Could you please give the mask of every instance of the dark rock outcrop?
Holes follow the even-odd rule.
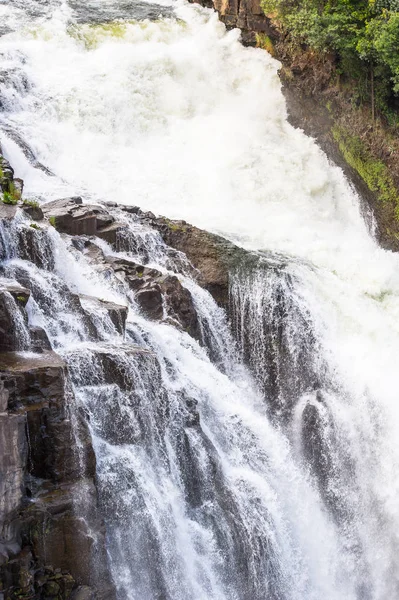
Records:
[[[128,307],[93,297],[84,295],[79,296],[80,303],[87,316],[91,321],[95,329],[96,325],[96,321],[93,315],[93,310],[98,309],[107,313],[111,321],[120,335],[124,335],[126,322],[128,311]]]
[[[100,206],[83,204],[82,197],[73,197],[56,200],[48,203],[42,206],[43,213],[50,222],[61,233],[66,233],[70,235],[96,235],[111,244],[115,243],[118,231],[123,228],[123,224],[115,223],[115,220],[106,209]]]
[[[80,584],[97,590],[97,597],[105,600],[113,597],[106,560],[103,527],[96,512],[96,492],[94,486],[95,459],[85,421],[75,415],[79,422],[71,427],[71,405],[73,398],[64,361],[56,354],[45,350],[37,355],[8,352],[0,354],[0,469],[3,477],[0,481],[0,578],[6,600],[21,597],[36,599],[51,597],[67,600]],[[91,510],[87,512],[83,506],[77,507],[78,498],[84,498]],[[91,530],[96,532],[96,545]],[[79,444],[74,438],[79,435]]]
[[[174,321],[195,338],[199,338],[199,324],[191,293],[182,285],[177,276],[162,273],[155,269],[148,268],[125,259],[106,257],[106,263],[111,266],[118,278],[127,283],[130,288],[135,292],[135,298],[143,313],[150,319],[157,320],[168,318]]]
[[[28,349],[30,341],[27,329],[27,317],[25,307],[30,295],[30,291],[14,282],[10,282],[2,279],[0,282],[0,352]]]
[[[210,292],[218,304],[226,308],[228,307],[229,284],[231,274],[249,253],[222,237],[197,228],[188,224],[184,221],[171,221],[163,217],[158,218],[151,218],[147,219],[151,227],[159,231],[165,243],[169,246],[185,254],[197,271],[197,282]]]

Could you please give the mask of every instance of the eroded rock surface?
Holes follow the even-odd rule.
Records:
[[[103,526],[94,509],[82,520],[76,503],[78,498],[85,498],[89,505],[96,506],[96,492],[94,487],[95,459],[86,423],[83,419],[71,426],[71,405],[73,398],[64,361],[54,352],[43,350],[41,354],[6,352],[0,355],[0,468],[2,475],[0,482],[0,579],[6,599],[27,598],[36,599],[49,597],[66,600],[80,584],[98,588],[98,598],[113,598],[113,593],[107,569]],[[94,564],[103,564],[100,573],[95,571]],[[91,530],[96,532],[97,542],[95,546]],[[79,435],[79,445],[74,437]]]

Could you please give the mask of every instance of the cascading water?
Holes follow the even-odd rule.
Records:
[[[234,273],[230,293],[233,337],[224,313],[194,281],[187,260],[170,252],[157,236],[126,217],[129,233],[117,253],[104,242],[96,242],[104,254],[137,260],[165,272],[176,272],[192,295],[199,319],[201,344],[171,324],[145,320],[125,283],[98,270],[80,250],[53,232],[31,230],[21,217],[15,220],[19,241],[4,227],[0,232],[3,258],[2,275],[31,289],[28,311],[30,324],[44,327],[53,346],[68,362],[78,404],[88,417],[96,455],[99,496],[107,528],[108,552],[120,600],[321,600],[390,600],[398,595],[399,464],[396,355],[399,348],[398,257],[378,249],[360,215],[358,200],[340,171],[330,164],[314,143],[288,124],[276,72],[277,63],[263,51],[242,48],[236,32],[226,32],[213,13],[187,4],[147,8],[154,21],[139,21],[147,9],[117,1],[53,2],[38,8],[34,2],[0,4],[5,34],[0,40],[4,69],[0,83],[2,148],[25,184],[26,197],[47,200],[80,192],[89,201],[119,201],[187,220],[225,236],[255,253]],[[92,297],[129,307],[126,335]]]

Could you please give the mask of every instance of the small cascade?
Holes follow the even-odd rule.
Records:
[[[168,247],[156,232],[150,233],[147,225],[129,217],[124,222],[123,247],[117,239],[111,244],[94,237],[60,235],[55,229],[43,226],[39,232],[26,221],[19,227],[32,231],[37,252],[31,254],[35,264],[23,255],[23,244],[17,244],[16,254],[2,263],[2,276],[16,281],[31,292],[27,308],[30,328],[43,328],[52,346],[67,364],[74,398],[70,405],[72,423],[83,452],[87,451],[79,424],[82,415],[88,424],[96,457],[96,477],[100,508],[106,526],[108,554],[118,599],[164,598],[170,600],[262,600],[265,596],[274,600],[316,600],[334,587],[334,599],[357,598],[349,577],[340,581],[341,572],[350,567],[351,553],[341,545],[336,524],[328,519],[318,497],[325,492],[314,489],[308,465],[296,464],[286,436],[273,427],[255,383],[242,361],[232,337],[225,313],[189,274],[196,272],[184,256]],[[150,318],[138,302],[143,278],[146,286],[158,286],[163,297],[164,311]],[[187,304],[170,303],[177,289],[180,298],[192,298],[200,335],[189,335],[180,324],[183,317],[178,310]],[[90,514],[90,486],[85,494],[81,486],[75,509]],[[235,318],[242,311],[247,323],[252,313],[243,296],[235,306]],[[309,532],[313,527],[325,531],[323,549]],[[306,448],[310,456],[322,442],[315,438]],[[312,415],[301,417],[302,427],[311,427]],[[299,514],[294,508],[300,496],[306,499]],[[115,220],[120,218],[119,209],[107,209]],[[329,574],[321,579],[317,574],[321,569]],[[43,261],[47,248],[51,259]],[[322,468],[314,459],[314,471]],[[259,277],[258,269],[251,276]]]
[[[269,259],[259,256],[256,261],[252,256],[250,264],[241,266],[235,273],[230,285],[230,301],[234,335],[239,346],[242,358],[249,364],[256,381],[265,396],[270,412],[280,418],[290,416],[298,398],[307,392],[319,389],[326,381],[328,369],[323,360],[323,354],[306,299],[301,292],[301,283],[295,269],[295,264],[282,257],[275,257],[271,255]]]

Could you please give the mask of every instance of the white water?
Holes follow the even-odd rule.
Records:
[[[180,385],[201,401],[202,427],[218,452],[229,489],[240,490],[237,509],[250,531],[250,547],[259,554],[256,539],[269,539],[267,512],[272,514],[279,587],[275,598],[390,600],[398,595],[399,467],[398,359],[399,353],[399,266],[397,256],[378,248],[361,218],[358,200],[340,171],[331,165],[314,143],[289,125],[276,71],[278,64],[263,51],[241,48],[237,32],[226,33],[214,14],[186,4],[177,4],[175,18],[143,23],[130,22],[116,32],[74,23],[74,12],[66,3],[52,2],[43,15],[28,14],[29,3],[1,5],[2,15],[15,31],[0,38],[0,50],[14,86],[2,87],[0,122],[19,134],[39,161],[55,174],[54,178],[31,166],[10,135],[3,133],[0,140],[19,177],[24,177],[27,195],[49,199],[77,192],[89,199],[106,199],[136,205],[222,233],[247,248],[280,252],[295,257],[285,269],[294,279],[293,305],[310,318],[309,330],[288,320],[288,345],[294,346],[311,332],[318,342],[311,347],[311,370],[324,391],[324,402],[335,430],[327,491],[319,492],[301,452],[301,416],[305,405],[319,402],[308,389],[294,388],[295,409],[285,425],[287,438],[263,414],[250,381],[246,392],[215,369],[208,360],[169,327],[147,324],[160,363],[167,357],[178,369]],[[178,581],[168,583],[171,600],[240,599],[265,597],[265,572],[255,572],[259,587],[245,592],[220,581],[220,560],[203,530],[194,535],[173,477],[164,488],[153,484],[163,478],[157,473],[143,487],[153,502],[151,512],[180,525],[171,549],[169,536],[161,552]],[[249,303],[253,335],[259,332],[273,284],[261,276],[236,284],[234,297]],[[150,588],[134,589],[134,572],[117,574],[126,598],[152,600]],[[60,275],[83,293],[87,293],[86,270],[74,270],[70,261]],[[322,501],[326,495],[344,507],[338,527]],[[117,11],[119,2],[91,2],[92,6]],[[102,282],[97,283],[99,297],[110,297]],[[68,346],[76,337],[72,327],[68,339],[58,343]],[[260,337],[252,342],[260,352],[265,341]],[[187,576],[187,589],[180,589],[183,570]],[[133,561],[125,542],[118,548]],[[164,374],[163,386],[173,385]],[[189,564],[177,565],[187,555]],[[131,462],[142,460],[132,454]]]

